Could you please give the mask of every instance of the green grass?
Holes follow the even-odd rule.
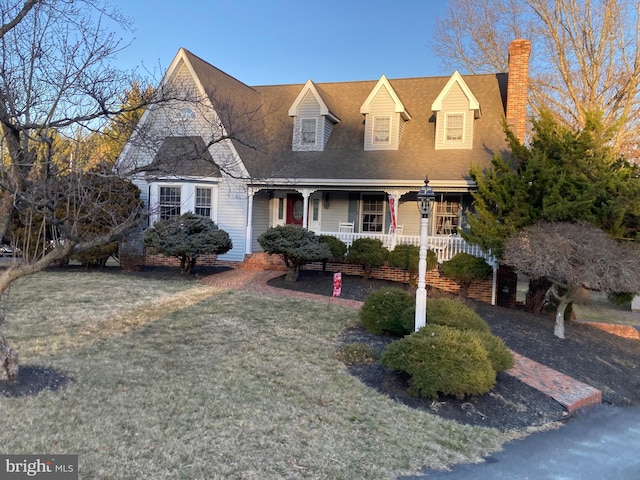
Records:
[[[192,283],[153,281],[91,273],[69,274],[47,272],[28,279],[12,288],[12,306],[4,331],[22,356],[22,363],[50,366],[66,372],[74,381],[58,392],[44,392],[28,399],[0,399],[2,453],[79,453],[80,479],[389,479],[427,467],[444,468],[456,463],[475,461],[500,448],[506,437],[498,431],[461,425],[399,404],[360,383],[336,357],[336,335],[358,317],[355,310],[298,300],[197,286]],[[53,289],[58,299],[47,298]]]

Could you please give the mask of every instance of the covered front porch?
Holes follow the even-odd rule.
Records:
[[[375,238],[380,240],[387,249],[393,250],[396,245],[407,244],[419,246],[420,238],[420,216],[417,206],[417,188],[364,188],[360,186],[357,190],[349,188],[293,188],[289,185],[277,188],[273,186],[269,188],[259,187],[249,193],[248,199],[249,207],[246,254],[262,251],[256,238],[270,227],[286,224],[297,224],[312,231],[318,235],[334,236],[350,247],[358,238]],[[469,202],[468,186],[439,186],[437,181],[435,187],[436,196],[428,226],[427,247],[435,252],[439,263],[449,260],[458,253],[462,252],[484,258],[490,265],[497,265],[496,260],[490,253],[482,251],[478,246],[468,244],[458,233],[464,224],[464,209]]]

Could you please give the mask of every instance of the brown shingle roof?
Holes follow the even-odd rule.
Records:
[[[197,136],[189,137],[169,137],[165,138],[152,163],[152,167],[147,170],[147,176],[156,177],[170,176],[179,177],[197,176],[216,177],[220,177],[220,172],[208,150],[202,138]]]
[[[234,112],[262,112],[251,119],[252,125],[244,124],[242,141],[236,144],[246,167],[253,178],[297,178],[327,180],[403,180],[423,179],[426,173],[430,179],[455,181],[467,179],[471,165],[486,166],[495,153],[504,153],[507,149],[502,123],[505,113],[507,74],[463,76],[465,81],[480,103],[483,116],[475,120],[473,150],[434,150],[435,125],[432,104],[450,77],[431,77],[388,80],[412,117],[405,126],[398,151],[364,151],[364,118],[359,109],[378,81],[314,83],[323,99],[341,122],[335,125],[323,152],[292,152],[291,145],[293,119],[288,116],[288,111],[304,84],[249,87],[191,54],[195,70],[214,103]]]

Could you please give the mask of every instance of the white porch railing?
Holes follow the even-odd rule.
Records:
[[[481,248],[475,245],[468,244],[462,237],[455,235],[448,236],[444,235],[428,236],[427,245],[428,249],[435,252],[439,263],[449,260],[458,253],[466,253],[483,258],[492,266],[497,266],[497,259],[489,253],[484,252]],[[349,246],[357,239],[362,238],[375,238],[381,240],[384,246],[390,249],[393,244],[392,234],[374,233],[370,232],[362,233],[340,232],[315,232],[319,235],[328,235],[333,236],[339,239]],[[408,244],[419,246],[420,239],[419,235],[396,235],[395,245]]]

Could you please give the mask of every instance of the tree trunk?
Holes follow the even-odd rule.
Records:
[[[570,302],[563,298],[559,300],[559,302],[556,313],[554,331],[554,335],[559,338],[564,339],[565,337],[565,331],[564,318],[566,309]]]
[[[19,367],[18,360],[18,354],[12,349],[11,349],[2,332],[1,328],[5,320],[8,298],[9,289],[7,289],[0,294],[0,381],[12,380],[18,376]]]
[[[296,282],[299,276],[300,268],[298,265],[292,265],[294,266],[289,266],[287,272],[285,279],[287,281],[292,282]]]
[[[527,296],[526,310],[531,313],[539,314],[542,310],[546,294],[551,286],[551,282],[544,278],[539,279],[529,279],[529,288]]]
[[[19,368],[18,359],[18,354],[10,348],[2,332],[0,332],[0,381],[5,381],[15,379],[18,375]]]

